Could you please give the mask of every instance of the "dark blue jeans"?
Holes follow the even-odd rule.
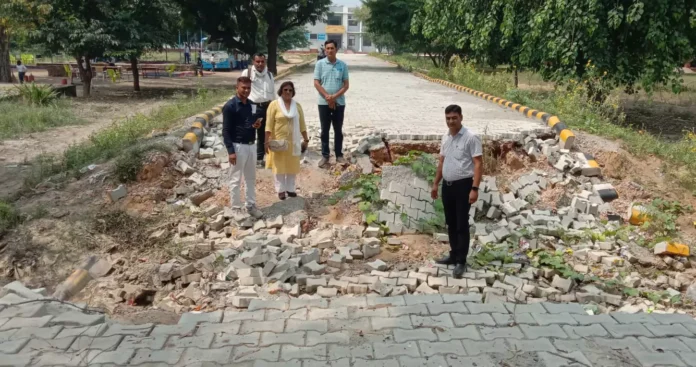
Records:
[[[442,187],[442,200],[451,249],[450,256],[457,264],[466,264],[470,242],[469,212],[470,208],[469,197],[473,184],[473,178],[468,178],[450,182],[443,180]]]
[[[342,150],[343,140],[342,128],[344,119],[345,106],[336,105],[336,109],[330,109],[328,105],[319,105],[319,116],[321,127],[322,156],[327,159],[330,157],[329,138],[329,132],[332,125],[334,130],[335,154],[336,158],[339,158],[343,156]]]

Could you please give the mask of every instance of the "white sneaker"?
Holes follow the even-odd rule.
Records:
[[[264,214],[257,208],[254,206],[252,207],[247,207],[246,209],[248,214],[255,218],[255,219],[259,219],[262,218]]]
[[[328,165],[329,160],[326,158],[321,158],[321,159],[318,164],[318,168],[319,166],[320,168],[326,165],[327,163]]]

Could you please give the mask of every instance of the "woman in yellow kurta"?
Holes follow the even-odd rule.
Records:
[[[296,197],[295,179],[300,170],[300,155],[307,147],[308,139],[303,111],[299,103],[293,100],[295,93],[294,84],[289,81],[282,83],[278,92],[279,98],[269,104],[267,111],[265,148],[268,155],[266,167],[272,169],[275,176],[275,187],[280,199],[285,200],[287,196]],[[286,149],[282,151],[274,151],[270,149],[270,141],[287,141]]]

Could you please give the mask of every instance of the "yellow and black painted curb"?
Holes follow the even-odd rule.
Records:
[[[480,98],[496,103],[501,106],[509,108],[519,112],[529,118],[534,118],[547,124],[559,137],[560,144],[562,149],[571,149],[575,140],[575,136],[571,130],[561,121],[559,117],[545,112],[536,110],[526,106],[516,103],[482,92],[444,80],[432,78],[421,73],[414,72],[415,75],[429,81],[438,83],[462,92],[465,92]]]
[[[182,144],[184,151],[188,152],[193,151],[196,155],[200,148],[206,129],[210,126],[211,122],[216,116],[220,115],[225,104],[223,103],[216,106],[211,109],[194,116],[194,120],[186,133],[182,139]],[[309,64],[315,60],[308,60],[291,67],[279,73],[275,78],[280,79],[293,73],[298,68]]]

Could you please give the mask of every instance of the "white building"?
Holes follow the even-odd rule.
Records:
[[[306,35],[310,42],[309,48],[301,49],[297,49],[297,51],[317,51],[326,40],[335,40],[338,44],[340,51],[352,50],[353,52],[366,53],[372,52],[374,48],[366,33],[363,33],[363,23],[354,18],[353,11],[357,8],[342,6],[331,6],[325,22],[318,22],[314,25],[310,24],[306,25],[308,32]]]

